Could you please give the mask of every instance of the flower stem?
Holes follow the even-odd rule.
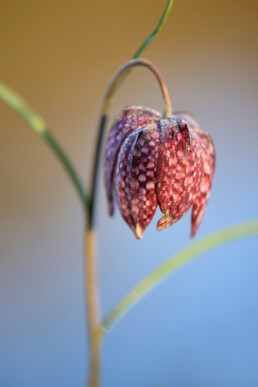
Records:
[[[85,260],[85,281],[87,293],[87,309],[88,325],[89,341],[90,371],[90,376],[89,387],[98,387],[100,384],[99,377],[100,379],[100,354],[101,334],[99,322],[99,301],[97,283],[96,278],[95,255],[95,249],[96,243],[95,238],[95,234],[93,230],[89,228],[86,232],[85,245],[85,253],[86,251]]]
[[[95,151],[93,166],[93,170],[90,188],[90,193],[89,198],[90,196],[89,211],[89,227],[92,229],[96,228],[95,227],[95,212],[97,196],[97,184],[98,172],[99,162],[101,158],[101,153],[102,143],[104,136],[104,132],[106,120],[106,115],[102,115],[100,122],[99,130],[98,135]]]
[[[129,294],[122,299],[107,316],[102,323],[102,333],[110,331],[117,322],[151,291],[178,268],[184,264],[199,256],[205,252],[228,243],[241,239],[253,236],[258,236],[258,221],[251,222],[230,227],[207,236],[192,244],[181,251],[164,263],[145,278],[129,292]]]
[[[131,68],[139,66],[143,66],[149,69],[154,74],[157,79],[162,92],[165,108],[165,117],[171,116],[172,112],[172,108],[170,99],[168,91],[164,81],[159,71],[155,65],[151,62],[145,59],[132,59],[127,62],[120,67],[112,78],[108,86],[104,100],[103,108],[102,112],[102,116],[106,116],[113,98],[113,93],[120,81],[123,75]]]

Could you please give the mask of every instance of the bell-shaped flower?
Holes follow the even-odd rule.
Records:
[[[175,112],[171,117],[162,119],[159,113],[151,109],[133,106],[125,109],[117,118],[110,131],[106,145],[105,162],[105,182],[110,212],[112,216],[114,205],[113,193],[121,214],[137,238],[141,238],[145,229],[151,221],[158,205],[164,215],[158,222],[157,229],[161,230],[171,225],[181,218],[192,205],[192,225],[191,236],[195,235],[204,213],[209,195],[214,174],[215,162],[215,150],[210,136],[200,130],[198,124],[188,112]]]

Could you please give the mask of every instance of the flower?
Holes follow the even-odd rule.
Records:
[[[204,213],[209,196],[214,174],[215,162],[215,150],[210,136],[200,130],[199,126],[190,113],[186,112],[175,112],[170,118],[162,118],[159,112],[146,108],[133,106],[124,109],[122,113],[117,118],[109,133],[105,155],[105,182],[109,206],[110,216],[114,211],[114,192],[117,204],[122,216],[137,238],[142,238],[143,232],[152,220],[158,204],[164,216],[158,221],[157,228],[161,230],[173,224],[183,216],[192,205],[192,223],[191,236],[195,235]]]

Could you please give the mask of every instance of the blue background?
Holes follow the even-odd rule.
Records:
[[[81,206],[66,176],[49,151],[15,114],[1,104],[0,145],[0,387],[58,387],[83,386],[88,373],[85,323],[83,257],[83,219]],[[104,387],[258,387],[258,238],[254,237],[224,246],[205,254],[178,270],[134,308],[104,339],[102,361],[102,381]],[[217,164],[212,194],[196,239],[227,226],[258,218],[257,195],[258,191],[257,112],[258,85],[257,68],[258,5],[256,1],[204,1],[176,0],[164,30],[144,55],[158,66],[167,82],[174,108],[192,111],[203,129],[211,134],[217,151]],[[97,123],[103,94],[109,78],[120,64],[126,61],[153,28],[165,5],[165,1],[96,2],[30,1],[4,3],[0,18],[1,78],[21,93],[45,118],[70,155],[88,187]],[[156,214],[142,241],[137,241],[116,210],[114,219],[108,219],[103,184],[100,178],[97,215],[98,229],[98,273],[102,317],[140,280],[177,251],[190,244],[190,213],[169,229],[157,233],[155,226],[160,214]],[[111,117],[117,115],[124,105],[137,104],[149,106],[162,111],[161,94],[151,74],[138,68],[127,79],[111,109]]]

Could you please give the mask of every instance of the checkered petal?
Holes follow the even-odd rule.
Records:
[[[105,153],[104,164],[105,183],[108,202],[109,212],[110,215],[113,215],[114,210],[113,191],[113,179],[116,162],[118,153],[121,146],[128,133],[135,130],[143,125],[161,118],[160,114],[156,111],[151,109],[137,106],[132,106],[124,109],[122,113],[117,117],[109,133],[105,149],[106,149]]]

